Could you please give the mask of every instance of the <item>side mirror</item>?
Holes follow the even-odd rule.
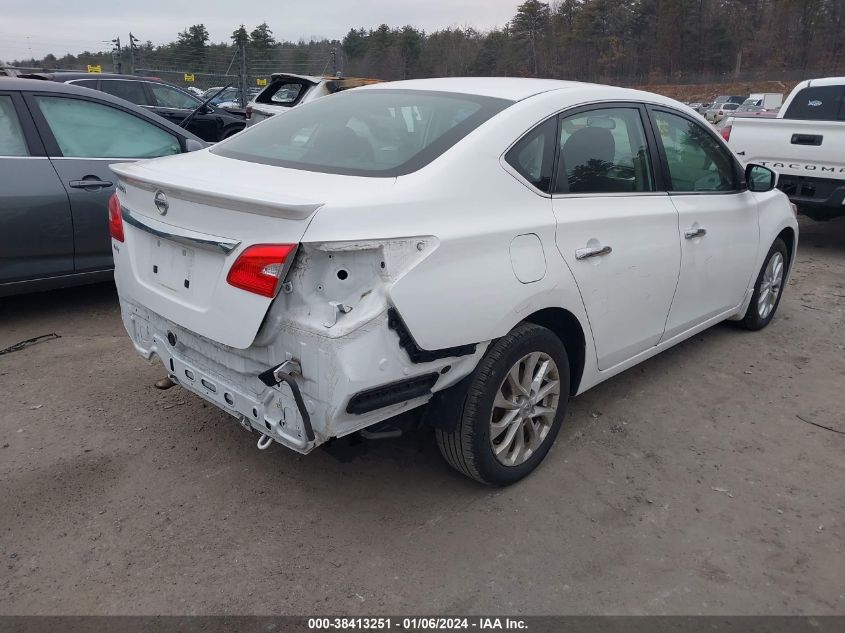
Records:
[[[191,152],[200,150],[205,148],[206,145],[192,138],[185,139],[185,146],[186,152]]]
[[[763,166],[755,164],[749,164],[745,170],[745,178],[749,190],[753,192],[765,192],[774,189],[777,183],[777,174],[772,170]]]

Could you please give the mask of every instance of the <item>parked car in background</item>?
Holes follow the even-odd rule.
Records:
[[[712,103],[701,103],[698,107],[697,109],[696,107],[697,112],[703,116],[710,107],[711,107]]]
[[[202,99],[211,99],[210,103],[213,105],[220,105],[226,107],[227,104],[238,104],[237,107],[239,107],[240,89],[235,86],[224,87],[220,86],[210,88],[202,93]],[[261,88],[248,88],[247,93],[248,100],[254,99],[260,92]]]
[[[198,97],[202,97],[204,91],[194,86],[188,86],[184,89],[194,96]]]
[[[724,102],[719,104],[715,104],[708,109],[704,115],[707,120],[714,124],[718,123],[727,115],[738,109],[740,105],[734,102]]]
[[[742,102],[742,106],[756,106],[761,108],[764,110],[777,110],[783,103],[783,93],[752,93],[746,100]]]
[[[68,84],[22,79],[7,78],[0,81],[0,296],[110,279],[113,263],[106,208],[117,179],[108,167],[114,163],[183,153],[207,146],[198,137],[146,110],[104,93]]]
[[[203,106],[203,100],[177,87],[153,78],[147,78],[130,75],[62,72],[28,74],[23,77],[72,84],[101,91],[126,100],[147,109],[177,125],[181,124],[187,117],[196,111],[187,126],[187,130],[208,142],[216,142],[229,137],[245,128],[245,122],[243,117],[214,106]]]
[[[448,78],[371,85],[304,105],[195,155],[112,167],[121,185],[111,204],[118,290],[124,326],[143,357],[157,356],[172,379],[260,433],[259,449],[277,442],[301,452],[427,404],[422,419],[434,427],[442,455],[459,472],[488,484],[505,485],[524,477],[544,459],[564,420],[569,398],[727,318],[755,331],[766,326],[775,314],[797,246],[798,226],[786,196],[773,189],[775,174],[763,166],[742,167],[722,140],[686,106],[657,94],[574,82],[507,78]]]
[[[845,106],[845,76],[802,81],[794,88],[775,117],[735,118],[727,135],[731,147],[743,161],[754,162],[768,166],[779,174],[778,187],[785,192],[802,213],[813,219],[822,220],[845,216]]]
[[[381,80],[373,79],[346,77],[331,77],[309,76],[284,73],[273,73],[267,86],[246,106],[246,118],[248,126],[252,125],[295,106],[310,102],[324,96],[352,88],[377,83]]]
[[[741,104],[748,98],[747,96],[729,95],[718,95],[713,101],[710,106],[711,107],[724,103],[732,103]]]

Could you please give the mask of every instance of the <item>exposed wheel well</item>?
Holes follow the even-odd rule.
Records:
[[[794,252],[795,238],[794,230],[790,227],[786,227],[778,235],[785,243],[787,248],[788,260],[787,270],[791,272],[792,260]]]
[[[570,395],[574,395],[578,390],[583,373],[585,357],[585,335],[580,323],[572,313],[562,308],[547,308],[531,314],[524,320],[547,328],[554,332],[563,342],[569,359],[570,369]]]

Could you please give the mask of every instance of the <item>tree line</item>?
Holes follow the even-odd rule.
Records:
[[[233,32],[229,42],[212,43],[203,24],[188,26],[173,42],[158,47],[146,41],[134,51],[136,66],[153,69],[217,73],[238,72],[235,57],[239,44],[246,47],[249,74],[257,76],[280,70],[312,74],[341,71],[348,75],[374,76],[387,80],[439,76],[533,76],[621,83],[687,83],[706,77],[710,80],[756,75],[760,78],[805,77],[844,73],[845,62],[845,0],[558,0],[551,3],[527,0],[517,7],[514,17],[501,28],[485,32],[470,28],[446,28],[427,33],[411,25],[397,27],[351,28],[341,41],[277,41],[267,22],[248,30],[243,24]],[[40,60],[17,60],[14,65],[59,68],[83,68],[91,62],[111,69],[111,52],[86,52],[79,55],[48,56]],[[126,72],[130,53],[126,47],[119,54]]]

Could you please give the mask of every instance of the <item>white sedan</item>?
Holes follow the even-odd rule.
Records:
[[[259,434],[259,449],[277,442],[304,454],[332,438],[354,433],[417,407],[422,421],[435,427],[441,453],[454,468],[486,484],[505,485],[523,478],[546,456],[562,424],[569,398],[727,318],[752,331],[773,320],[797,248],[798,228],[792,208],[766,167],[741,165],[704,119],[669,98],[635,90],[551,80],[456,78],[378,84],[317,100],[207,149],[189,154],[112,167],[120,183],[108,210],[124,326],[143,357],[157,356],[174,382],[213,403]]]

